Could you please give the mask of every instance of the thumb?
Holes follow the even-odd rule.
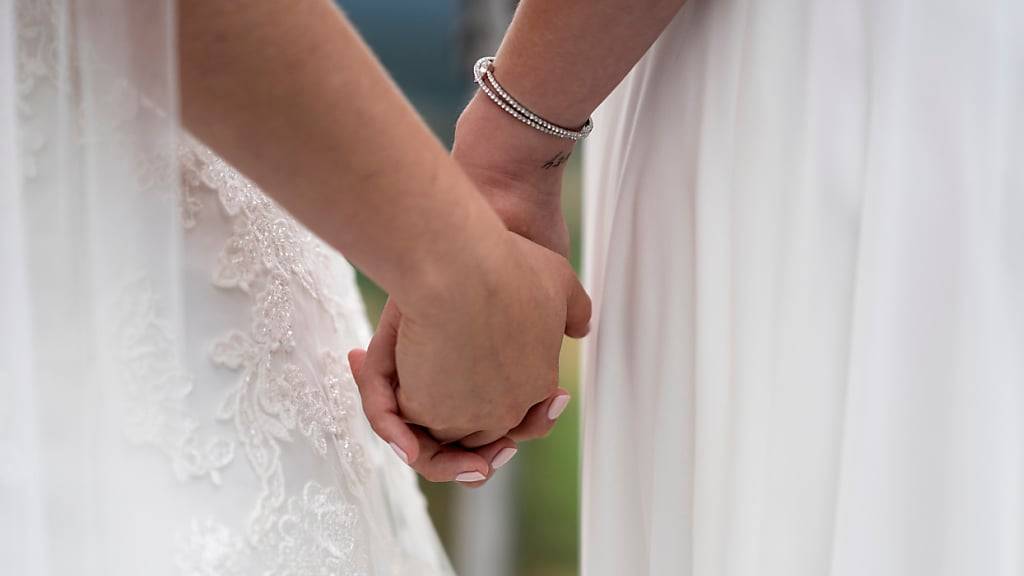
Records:
[[[367,355],[366,351],[362,349],[352,349],[348,354],[349,364],[354,380],[360,372]]]
[[[591,299],[575,275],[569,272],[567,282],[569,283],[568,291],[565,334],[573,338],[582,338],[588,334],[592,310]]]

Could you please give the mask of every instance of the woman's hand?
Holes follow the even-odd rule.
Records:
[[[365,359],[356,351],[351,359],[363,401],[364,410],[372,426],[402,457],[429,480],[478,482],[490,475],[494,464],[506,462],[516,434],[544,434],[554,421],[549,416],[563,408],[567,394],[557,388],[559,354],[563,333],[578,338],[586,333],[590,315],[590,302],[564,257],[507,231],[477,269],[448,273],[452,281],[429,297],[419,299],[404,308],[390,301]],[[477,451],[471,452],[442,444],[456,441]]]
[[[510,230],[567,258],[569,251],[569,236],[561,206],[562,173],[572,152],[572,144],[536,132],[522,125],[478,95],[465,110],[458,123],[453,156]],[[412,460],[404,448],[392,443],[399,456],[429,481],[458,480],[470,486],[480,485],[516,453],[516,442],[541,438],[548,434],[571,398],[565,389],[557,388],[543,400],[533,405],[522,420],[506,435],[500,430],[480,431],[462,438],[460,443],[443,444],[421,427],[407,425],[394,415],[403,414],[396,393],[402,390],[397,387],[374,386],[375,375],[383,374],[398,382],[394,351],[402,315],[390,301],[381,318],[371,349],[374,360],[366,374],[360,375],[366,353],[354,351],[350,358],[372,424],[379,430],[391,428],[384,436],[398,438],[410,431],[415,438]],[[457,435],[436,432],[446,441]]]

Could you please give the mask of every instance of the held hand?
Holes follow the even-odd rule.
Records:
[[[461,275],[461,282],[429,300],[431,305],[400,312],[395,304],[389,304],[365,361],[357,369],[358,353],[353,364],[368,419],[375,430],[429,480],[482,481],[514,446],[511,439],[520,434],[544,434],[550,427],[549,412],[565,406],[557,387],[558,357],[563,333],[578,338],[586,333],[591,303],[564,258],[515,234],[507,234],[478,272]],[[439,444],[437,440],[479,448],[475,454]]]
[[[349,352],[349,362],[359,387],[365,411],[375,431],[383,438],[390,439],[389,444],[402,460],[427,480],[433,482],[458,481],[470,487],[482,485],[497,469],[509,462],[518,450],[516,442],[546,436],[570,400],[569,392],[559,387],[550,398],[532,407],[519,426],[495,442],[473,449],[457,444],[443,444],[421,427],[407,423],[400,413],[394,387],[382,374],[395,374],[393,353],[395,330],[393,325],[384,325],[386,317],[382,316],[381,325],[372,345],[392,350],[391,354],[375,355],[374,362],[382,364],[363,371],[367,356],[366,351],[357,349]]]

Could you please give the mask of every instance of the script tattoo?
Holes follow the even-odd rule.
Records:
[[[571,152],[561,152],[559,153],[548,161],[541,167],[544,169],[549,169],[560,166],[567,162],[573,153]]]

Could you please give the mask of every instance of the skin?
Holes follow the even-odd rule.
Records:
[[[528,108],[553,123],[570,128],[579,128],[646,52],[682,6],[685,0],[523,0],[496,56],[493,73],[504,88]],[[520,123],[478,92],[458,120],[453,156],[512,231],[567,256],[570,240],[561,208],[561,184],[567,160],[573,154],[576,143],[541,133]],[[394,378],[393,364],[377,357],[389,357],[389,340],[381,335],[394,329],[384,322],[374,341],[362,373],[363,379]],[[548,433],[552,423],[545,416],[550,400],[530,411],[519,427],[507,433],[511,439],[527,439]],[[461,445],[471,447],[490,438],[464,438]]]
[[[260,0],[179,0],[178,17],[182,120],[188,129],[254,181],[301,222],[352,261],[392,295],[384,342],[402,375],[397,397],[394,379],[359,377],[364,406],[376,432],[400,448],[417,470],[435,480],[450,480],[467,471],[489,476],[494,455],[514,442],[503,435],[533,408],[556,393],[557,360],[562,334],[583,335],[590,316],[590,303],[563,256],[510,232],[404,99],[342,14],[327,0],[264,1]],[[474,452],[447,449],[398,416],[399,412],[412,423],[430,427],[439,434],[479,435],[494,439]],[[353,355],[354,372],[385,365]],[[389,394],[392,404],[379,401]]]
[[[566,0],[558,2],[523,0],[497,54],[494,73],[500,84],[523,104],[552,123],[571,128],[580,127],[642,57],[683,5],[685,0]],[[546,135],[525,126],[495,106],[487,97],[478,92],[460,117],[452,154],[489,200],[510,228],[563,254],[568,254],[568,237],[561,211],[561,185],[567,158],[574,153],[575,142]]]

